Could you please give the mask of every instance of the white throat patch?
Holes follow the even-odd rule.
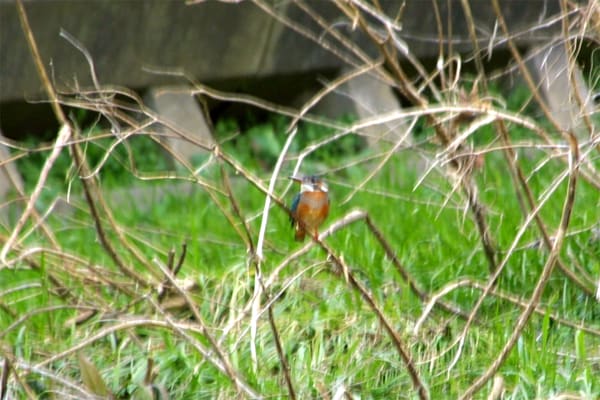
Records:
[[[301,192],[310,192],[319,191],[328,192],[328,188],[326,184],[322,182],[320,186],[318,186],[312,183],[305,183],[303,182],[301,186]]]

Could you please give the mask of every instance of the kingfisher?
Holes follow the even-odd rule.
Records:
[[[328,187],[321,177],[317,176],[306,176],[302,178],[291,176],[289,178],[301,184],[301,189],[294,199],[291,206],[291,219],[292,225],[295,229],[295,241],[303,241],[307,232],[318,239],[318,228],[328,215],[329,209]]]

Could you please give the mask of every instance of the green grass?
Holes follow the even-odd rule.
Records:
[[[166,262],[168,251],[187,243],[187,256],[179,277],[191,279],[197,286],[191,293],[204,320],[241,376],[258,392],[273,398],[286,397],[282,372],[266,313],[259,319],[256,344],[258,364],[252,364],[249,316],[240,315],[254,291],[255,277],[242,239],[200,184],[174,190],[165,181],[135,182],[155,194],[111,204],[115,218],[129,239],[147,258]],[[281,294],[272,308],[298,398],[320,398],[326,391],[330,396],[341,387],[364,399],[415,398],[409,374],[379,322],[362,298],[346,284],[343,275],[334,275],[323,251],[314,249],[285,268],[270,293]],[[20,317],[43,307],[64,305],[65,309],[42,311],[17,324],[0,339],[15,356],[32,364],[65,350],[120,321],[136,317],[163,319],[148,302],[156,293],[130,286],[137,296],[131,297],[103,283],[83,280],[89,265],[104,271],[117,269],[99,242],[76,180],[71,202],[82,209],[50,215],[48,222],[65,252],[80,257],[82,264],[48,252],[35,253],[38,271],[22,263],[16,270],[0,269],[0,290],[27,284],[38,285],[0,296],[0,331],[4,331]],[[374,166],[368,162],[327,175],[333,204],[326,226],[356,208],[367,211],[406,269],[429,294],[465,277],[485,284],[489,273],[476,228],[458,193],[445,205],[450,186],[434,174],[417,186],[422,173],[407,165],[408,152],[398,152],[372,180],[346,204],[341,202]],[[521,308],[493,296],[486,299],[455,366],[448,370],[458,348],[454,343],[465,321],[436,310],[416,336],[411,332],[425,305],[411,292],[364,223],[358,221],[325,240],[346,261],[404,340],[433,398],[455,398],[489,366],[512,333]],[[129,398],[143,386],[148,357],[155,361],[155,383],[165,388],[173,399],[228,398],[236,396],[232,383],[194,349],[189,339],[176,335],[173,330],[149,326],[119,330],[81,349],[99,370],[105,383],[118,398]],[[506,383],[506,398],[548,398],[557,393],[574,392],[591,399],[600,396],[597,378],[600,338],[554,321],[547,316],[534,316],[499,371]],[[501,249],[507,249],[523,221],[503,156],[496,152],[487,156],[483,170],[475,172],[494,237]],[[600,192],[589,184],[580,180],[571,226],[561,257],[569,267],[574,259],[591,277],[600,277],[600,246],[591,228],[600,220]],[[543,296],[542,305],[563,318],[590,328],[600,329],[600,304],[555,270]],[[533,224],[526,232],[500,278],[498,289],[527,301],[549,253],[545,250],[521,247],[540,237]],[[271,173],[262,163],[271,166],[283,141],[284,120],[251,128],[262,143],[247,151],[254,136],[244,135],[225,142],[224,149],[250,168],[266,183]],[[270,212],[262,274],[266,276],[300,245],[294,241],[287,214],[276,206]],[[265,197],[262,193],[227,167],[236,199],[256,244]],[[356,139],[349,138],[343,150],[322,151],[307,167],[329,170],[366,154],[355,154]],[[567,187],[563,182],[540,212],[551,233],[557,226]],[[530,185],[538,197],[565,167],[555,159],[533,175]],[[99,315],[78,326],[64,324],[78,313],[67,304],[101,305],[115,313]],[[81,368],[74,354],[43,367],[79,383]],[[465,286],[453,291],[444,298],[470,311],[481,291]],[[529,173],[545,155],[531,151],[522,153],[521,166]],[[214,163],[201,177],[216,187],[223,188],[220,167]],[[56,294],[49,274],[56,273],[78,301]],[[65,189],[64,171],[48,183],[48,200]],[[33,372],[26,379],[50,392],[55,385],[49,378]],[[331,133],[308,126],[301,136],[312,141]],[[118,254],[138,271],[148,272],[120,245]],[[181,323],[192,322],[189,311],[173,310],[172,318]],[[26,241],[28,247],[48,245],[37,232]],[[230,121],[217,125],[224,135],[240,129]],[[216,199],[231,213],[226,196],[215,191]],[[223,329],[238,316],[242,319],[222,338]],[[275,192],[280,195],[289,181],[280,179]],[[196,341],[209,345],[200,333],[188,332]],[[298,188],[283,194],[288,204]],[[512,127],[515,138],[529,135]],[[109,230],[108,237],[116,244],[116,235]],[[82,277],[68,272],[72,269],[82,272]],[[116,272],[115,277],[127,284],[127,280]],[[485,145],[485,131],[480,144]]]

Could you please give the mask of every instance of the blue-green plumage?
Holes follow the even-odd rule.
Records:
[[[292,213],[292,215],[290,215],[290,221],[292,226],[294,226],[295,222],[293,215],[295,215],[298,205],[300,201],[301,193],[298,193],[294,198],[290,209]]]

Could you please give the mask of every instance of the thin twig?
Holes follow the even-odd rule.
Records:
[[[341,270],[352,288],[358,292],[376,315],[380,323],[384,328],[388,334],[407,369],[416,392],[420,399],[429,399],[429,394],[417,370],[411,355],[398,334],[390,322],[379,307],[369,292],[354,276],[350,268],[341,257],[338,257],[329,246],[318,238],[313,238],[327,254],[329,259]]]
[[[417,335],[433,308],[435,303],[455,290],[466,287],[473,288],[483,291],[486,287],[485,283],[471,280],[473,279],[464,278],[446,285],[435,293],[431,295],[430,299],[413,328],[413,334]],[[548,316],[550,319],[558,324],[563,325],[576,330],[580,330],[589,334],[600,337],[600,330],[588,326],[581,322],[577,323],[561,317],[557,314],[552,312],[548,309],[543,307],[537,306],[533,312],[541,316]],[[516,305],[524,309],[527,307],[528,303],[521,300],[518,296],[504,292],[494,288],[490,291],[490,295]]]
[[[560,252],[569,225],[575,199],[576,188],[579,164],[579,152],[577,140],[571,132],[569,136],[569,143],[571,147],[569,169],[569,177],[566,198],[563,205],[563,209],[560,224],[556,233],[556,237],[551,251],[527,306],[522,312],[512,333],[497,357],[484,373],[461,395],[460,399],[469,399],[484,386],[487,381],[493,377],[504,362],[516,343],[540,300],[541,296],[552,273]]]
[[[172,272],[160,263],[156,262],[159,268],[169,282],[170,286],[176,290],[184,299],[195,320],[200,327],[203,334],[209,343],[215,353],[222,364],[224,371],[232,380],[238,390],[242,390],[238,385],[239,379],[230,362],[225,356],[224,352],[221,348],[208,329],[206,324],[193,300],[191,298],[186,290],[182,289],[180,285],[176,282]]]
[[[537,207],[536,202],[531,188],[528,183],[524,173],[516,161],[517,157],[513,147],[511,143],[507,128],[503,120],[497,120],[496,127],[502,140],[505,145],[503,149],[512,178],[520,185],[515,185],[517,189],[516,191],[523,214],[527,216],[527,207],[524,203],[525,200],[530,210],[535,210]],[[579,277],[566,267],[559,256],[557,263],[561,272],[576,284],[589,296],[594,296],[594,290]],[[534,213],[533,215],[537,226],[542,236],[543,242],[547,249],[551,250],[553,243],[546,227],[539,213]],[[524,193],[524,199],[521,193]]]

